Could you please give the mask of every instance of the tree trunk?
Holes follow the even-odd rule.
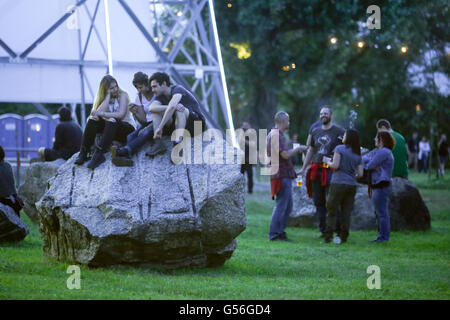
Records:
[[[277,112],[278,94],[273,90],[262,87],[259,87],[256,91],[257,94],[256,99],[256,103],[251,107],[250,116],[250,120],[253,128],[260,129],[269,129],[273,127],[273,119],[276,112]]]

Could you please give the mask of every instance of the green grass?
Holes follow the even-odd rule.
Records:
[[[318,232],[314,229],[288,228],[287,233],[294,243],[270,242],[266,239],[274,202],[270,198],[268,193],[257,193],[247,197],[246,207],[248,227],[238,238],[238,247],[231,258],[223,267],[168,270],[118,266],[93,270],[81,265],[81,290],[69,290],[66,286],[68,264],[46,259],[42,256],[42,246],[38,227],[23,214],[24,221],[30,228],[30,233],[24,241],[14,244],[4,244],[0,246],[0,299],[450,299],[450,266],[449,259],[450,229],[449,220],[450,212],[449,189],[439,187],[442,181],[433,181],[429,184],[421,175],[413,174],[410,178],[421,187],[420,191],[430,210],[432,218],[432,230],[425,232],[393,232],[389,244],[372,244],[368,242],[376,236],[376,231],[363,231],[351,232],[349,241],[346,245],[325,244],[317,238]],[[368,290],[366,283],[369,276],[366,272],[369,265],[378,265],[381,270],[381,290]],[[444,180],[448,186],[450,176],[446,176]]]

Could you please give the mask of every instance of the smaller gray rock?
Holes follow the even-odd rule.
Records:
[[[299,227],[316,227],[317,223],[315,215],[316,209],[313,200],[309,198],[305,186],[297,187],[294,183],[292,192],[293,198],[293,209],[291,213],[290,218],[288,222],[288,226]]]
[[[10,207],[0,203],[0,243],[7,242],[15,242],[22,241],[26,237],[29,232],[29,230],[23,222],[17,215],[14,210]]]
[[[39,215],[37,211],[35,203],[39,201],[46,191],[48,184],[47,185],[48,180],[54,176],[61,165],[65,163],[65,160],[61,159],[50,162],[37,162],[33,163],[26,169],[24,179],[23,177],[23,182],[18,189],[18,195],[24,200],[24,206],[23,210],[30,218],[34,222],[39,223]]]

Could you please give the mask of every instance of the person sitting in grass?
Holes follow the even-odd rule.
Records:
[[[325,242],[330,243],[333,235],[333,230],[336,223],[336,214],[340,211],[341,219],[341,225],[339,233],[333,242],[338,244],[346,242],[349,234],[351,211],[352,213],[357,186],[356,176],[360,178],[363,174],[363,168],[360,147],[360,139],[358,131],[349,128],[345,133],[342,141],[343,145],[336,146],[334,150],[333,160],[328,163],[330,167],[335,170],[330,183],[330,188],[326,205],[327,211],[325,234]]]
[[[16,214],[20,217],[20,211],[23,207],[23,202],[21,198],[17,194],[12,168],[9,163],[4,161],[5,155],[4,149],[0,145],[0,203],[1,203],[10,207],[14,210]]]

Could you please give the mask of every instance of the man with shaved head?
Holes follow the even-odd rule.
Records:
[[[274,117],[275,126],[270,132],[267,138],[267,152],[270,159],[271,168],[275,168],[271,175],[271,188],[272,200],[276,195],[276,203],[273,212],[270,227],[269,236],[269,240],[274,241],[278,240],[283,241],[291,241],[287,237],[285,230],[293,206],[292,193],[292,180],[297,176],[290,158],[306,150],[307,146],[300,146],[294,149],[288,149],[286,140],[284,134],[289,130],[289,115],[283,111],[278,111]]]

